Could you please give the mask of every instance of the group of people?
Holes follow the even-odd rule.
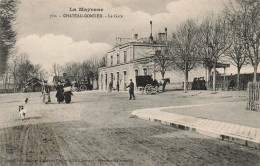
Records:
[[[201,78],[194,78],[194,81],[193,79],[191,90],[207,90],[206,84],[206,80],[205,82],[204,77],[199,77]]]
[[[109,84],[109,91],[111,92],[113,89],[113,83],[111,81]],[[118,81],[116,85],[116,89],[119,93],[119,82]]]
[[[63,85],[62,86],[61,81],[58,81],[58,85],[56,87],[56,93],[55,97],[57,98],[57,102],[60,103],[66,101],[64,102],[68,103],[70,102],[72,93],[71,90],[72,85],[68,79],[66,79],[66,83]],[[50,93],[51,89],[49,85],[48,86],[47,81],[44,81],[43,84],[42,88],[42,92],[43,102],[46,104],[50,102],[51,102]],[[130,84],[125,88],[129,88],[129,92],[130,96],[129,100],[135,100],[134,89],[134,84],[131,78],[130,80]],[[109,86],[111,92],[112,89],[112,84],[111,82]],[[117,81],[117,89],[119,92],[119,84]],[[67,102],[67,98],[69,98],[68,100]]]
[[[72,85],[69,80],[70,79],[65,79],[66,83],[63,85],[62,85],[60,80],[58,81],[58,85],[56,87],[56,92],[57,90],[55,97],[57,98],[57,102],[60,103],[64,101],[64,99],[66,103],[70,103],[71,99],[72,92],[71,91]],[[46,80],[43,82],[42,91],[43,102],[46,104],[50,102],[51,102],[50,93],[51,89],[49,85],[48,85]]]

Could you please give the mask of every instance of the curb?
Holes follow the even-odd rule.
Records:
[[[195,132],[204,135],[230,142],[231,142],[243,145],[249,147],[257,149],[260,149],[260,140],[259,140],[249,137],[242,136],[234,134],[211,130],[205,128],[190,124],[185,123],[177,122],[174,120],[162,120],[162,118],[157,118],[152,117],[152,115],[157,115],[157,117],[159,117],[159,115],[162,109],[169,108],[175,108],[173,107],[160,107],[158,108],[142,109],[133,111],[131,114],[134,117],[136,117],[140,119],[147,120],[154,122],[159,123],[163,125],[172,127],[183,130]],[[148,115],[146,111],[151,110],[151,114]],[[173,115],[179,116],[176,114],[170,113]],[[145,114],[142,112],[145,111]],[[200,119],[202,118],[197,118]]]

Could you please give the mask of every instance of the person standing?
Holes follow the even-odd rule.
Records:
[[[194,78],[193,83],[192,81],[192,86],[191,90],[196,90],[197,88],[197,84],[196,86],[197,82],[197,78]]]
[[[67,82],[64,84],[64,89],[63,87],[64,91],[64,97],[65,101],[67,104],[71,102],[71,95],[73,95],[72,92],[72,85],[69,79],[64,80]]]
[[[109,84],[109,90],[111,93],[113,86],[112,82],[111,81]]]
[[[59,103],[64,101],[64,97],[63,93],[64,93],[63,85],[62,85],[60,80],[59,79],[58,84],[56,88],[57,92],[56,94],[57,102]]]
[[[200,78],[197,78],[196,85],[196,90],[201,90],[201,83],[199,82],[201,82]]]
[[[50,87],[51,86],[47,85],[47,80],[44,80],[43,86],[42,87],[42,91],[43,101],[46,105],[48,102],[51,102],[50,95]],[[48,99],[47,100],[47,101],[44,100]]]
[[[206,84],[206,80],[205,82],[204,77],[202,77],[202,90],[207,90]]]
[[[133,97],[133,100],[135,100],[134,89],[134,82],[133,84],[132,79],[130,79],[130,83],[126,88],[130,87],[129,88],[129,92],[130,96],[129,100],[131,100]]]
[[[117,81],[116,88],[117,86],[117,90],[119,93],[119,83]]]

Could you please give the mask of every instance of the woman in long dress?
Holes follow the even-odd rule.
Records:
[[[63,92],[64,92],[63,85],[62,86],[61,81],[58,81],[58,84],[56,88],[57,91],[56,96],[58,104],[59,103],[64,101],[64,97]]]

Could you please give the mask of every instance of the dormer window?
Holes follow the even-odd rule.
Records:
[[[111,56],[111,67],[113,64],[113,56]]]

